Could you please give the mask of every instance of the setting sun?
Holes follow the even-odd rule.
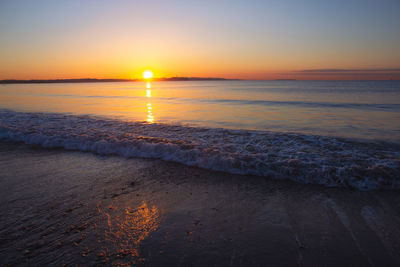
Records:
[[[149,79],[153,77],[153,72],[149,70],[147,70],[143,72],[143,78],[145,79]]]

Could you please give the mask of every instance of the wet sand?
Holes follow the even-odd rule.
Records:
[[[234,175],[210,171],[157,160],[130,159],[114,156],[101,156],[88,153],[59,150],[50,150],[18,144],[0,143],[0,266],[39,266],[48,265],[89,266],[94,265],[203,266],[395,266],[400,264],[400,193],[391,191],[360,192],[347,189],[298,184],[290,181],[280,181],[259,177]]]

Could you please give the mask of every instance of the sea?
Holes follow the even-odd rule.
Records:
[[[400,190],[400,81],[236,81],[223,80],[219,81],[175,81],[32,84],[0,84],[0,142],[18,142],[50,148],[85,151],[105,155],[159,159],[212,170],[237,174],[261,176],[276,179],[288,179],[305,184],[315,184],[364,190],[383,189]]]

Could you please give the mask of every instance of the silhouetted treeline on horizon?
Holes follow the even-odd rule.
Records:
[[[40,83],[79,83],[102,82],[127,82],[144,81],[148,81],[145,79],[108,79],[86,78],[82,78],[78,79],[38,79],[24,80],[10,79],[0,80],[0,84],[19,84]],[[215,81],[222,80],[239,80],[237,79],[233,79],[217,78],[209,77],[205,78],[197,77],[172,77],[168,78],[153,78],[149,81],[204,81],[211,80]]]

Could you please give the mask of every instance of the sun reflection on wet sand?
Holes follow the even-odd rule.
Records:
[[[104,234],[105,245],[108,247],[103,251],[98,254],[103,257],[114,256],[118,259],[124,260],[124,266],[131,266],[125,262],[129,259],[133,265],[144,260],[143,258],[140,258],[139,251],[140,243],[153,232],[158,229],[160,222],[160,214],[158,209],[154,205],[150,207],[144,201],[140,206],[135,209],[127,208],[123,211],[112,205],[106,210],[102,210],[98,207],[99,213],[105,215],[107,218],[107,225]],[[114,251],[110,251],[110,244],[112,245]],[[118,266],[122,266],[119,263]]]

